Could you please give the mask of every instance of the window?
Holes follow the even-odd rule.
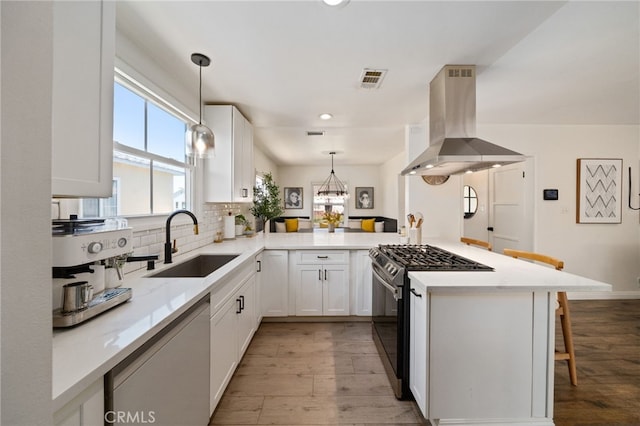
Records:
[[[172,107],[130,81],[117,79],[114,85],[114,111],[113,196],[108,199],[84,199],[81,204],[81,217],[90,217],[131,216],[157,214],[165,214],[177,209],[188,208],[190,203],[188,187],[191,168],[185,162],[185,148],[184,137],[187,125],[186,120],[169,111]]]
[[[312,222],[314,227],[322,227],[323,215],[327,212],[333,212],[343,214],[342,221],[338,226],[344,226],[345,221],[347,221],[348,212],[347,211],[347,203],[345,197],[331,196],[318,196],[317,194],[322,184],[312,184],[313,196],[313,201]]]

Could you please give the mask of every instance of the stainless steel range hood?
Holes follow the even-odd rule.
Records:
[[[401,175],[451,175],[482,170],[508,164],[525,161],[525,157],[516,152],[475,137],[476,127],[476,85],[474,65],[446,65],[433,79],[430,84],[430,146],[402,171]]]

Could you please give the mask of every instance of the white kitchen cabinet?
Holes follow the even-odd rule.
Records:
[[[420,410],[426,418],[429,418],[427,403],[427,394],[428,372],[426,367],[428,363],[427,340],[427,298],[426,287],[419,282],[411,281],[410,310],[410,329],[409,382],[410,390]]]
[[[211,354],[210,373],[210,415],[214,411],[235,371],[241,359],[249,345],[257,327],[256,316],[256,300],[255,293],[256,275],[251,269],[251,273],[247,276],[243,274],[242,283],[238,289],[237,280],[233,280],[223,286],[231,289],[236,288],[231,297],[225,297],[223,303],[211,306],[220,306],[210,319],[210,350]]]
[[[281,317],[290,315],[288,307],[289,302],[288,295],[289,288],[288,269],[288,250],[266,250],[261,253],[260,273],[258,273],[259,279],[257,285],[259,290],[262,315],[266,317]]]
[[[115,44],[115,2],[107,1],[85,2],[53,2],[52,135],[52,195],[62,197],[110,197],[112,193],[113,99]]]
[[[255,183],[255,174],[253,154],[253,130],[251,125],[235,106],[229,105],[206,105],[204,109],[204,120],[206,124],[213,131],[215,138],[215,156],[205,160],[204,165],[205,184],[204,189],[204,197],[206,202],[251,202],[253,198],[253,187]]]
[[[372,316],[372,272],[371,261],[368,250],[358,250],[351,253],[352,276],[351,280],[353,284],[351,296],[352,301],[351,312],[359,316]]]
[[[77,396],[54,414],[54,425],[59,426],[102,426],[104,423],[104,386],[102,378],[95,382]]]
[[[350,288],[349,283],[349,256],[348,251],[296,251],[297,262],[293,270],[293,285],[295,292],[295,311],[297,316],[340,316],[349,315]]]

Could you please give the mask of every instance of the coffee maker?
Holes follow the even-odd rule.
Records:
[[[79,324],[129,300],[133,294],[131,288],[121,288],[123,280],[122,267],[133,251],[131,228],[123,227],[121,222],[111,220],[106,222],[102,219],[79,219],[73,217],[67,220],[52,220],[52,265],[52,273],[53,287],[52,291],[53,327],[69,327]]]

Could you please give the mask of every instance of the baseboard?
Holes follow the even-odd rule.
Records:
[[[281,322],[295,323],[308,322],[371,322],[371,316],[355,316],[298,316],[276,317],[263,317],[261,322]]]
[[[610,292],[567,292],[567,295],[570,300],[604,300],[627,299],[640,299],[640,291],[614,291]]]

